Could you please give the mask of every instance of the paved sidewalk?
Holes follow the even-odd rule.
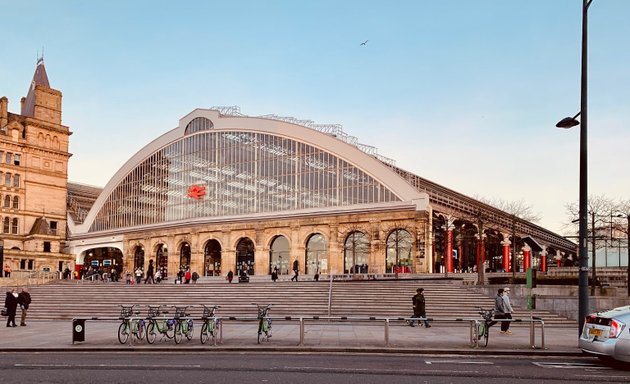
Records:
[[[186,351],[242,351],[247,350],[324,352],[328,351],[349,352],[439,354],[499,354],[552,356],[557,355],[581,355],[577,345],[577,329],[545,328],[545,348],[541,349],[541,336],[540,327],[536,328],[536,348],[530,347],[530,326],[523,324],[512,324],[513,335],[501,335],[499,325],[492,327],[488,347],[473,348],[470,345],[469,325],[433,322],[431,329],[417,326],[413,328],[400,323],[389,325],[389,346],[385,346],[385,330],[382,322],[358,323],[345,323],[305,322],[304,345],[299,346],[300,336],[299,323],[295,321],[274,321],[271,341],[257,345],[257,324],[253,322],[224,321],[223,326],[223,341],[215,347],[210,340],[205,346],[199,339],[200,321],[195,322],[193,339],[189,341],[185,339],[178,345],[172,340],[158,338],[152,346],[144,340],[121,345],[116,338],[119,321],[88,321],[85,325],[85,341],[72,344],[72,321],[30,321],[26,327],[0,327],[0,352],[21,351],[125,351],[133,350]]]

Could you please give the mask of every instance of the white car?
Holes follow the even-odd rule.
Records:
[[[613,359],[619,361],[630,363],[630,306],[625,306],[602,312],[591,314],[586,317],[583,330],[579,340],[579,348],[585,353],[597,356],[603,359]]]

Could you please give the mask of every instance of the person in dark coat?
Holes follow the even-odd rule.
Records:
[[[299,264],[298,260],[294,260],[293,265],[294,276],[291,279],[291,281],[298,281],[299,271]]]
[[[146,284],[150,283],[155,284],[154,273],[154,264],[152,259],[150,260],[149,261],[149,265],[147,269],[147,272],[144,284]]]
[[[232,270],[229,270],[228,274],[227,272],[227,279],[229,283],[231,283],[233,279],[234,274]]]
[[[18,304],[20,305],[21,311],[21,317],[20,326],[26,326],[25,320],[27,315],[27,310],[28,310],[31,303],[31,297],[26,287],[22,288],[18,295]]]
[[[426,307],[425,298],[423,294],[424,288],[418,288],[415,295],[412,297],[413,309],[414,314],[413,314],[412,318],[424,318],[424,324],[426,328],[430,328],[431,326],[426,318]],[[414,326],[414,320],[411,320],[409,325],[413,327]]]
[[[11,291],[7,291],[6,296],[5,303],[4,305],[7,309],[7,327],[16,327],[15,319],[18,302],[18,295],[14,287]]]

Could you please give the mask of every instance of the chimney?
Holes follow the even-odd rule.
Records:
[[[7,125],[8,121],[8,101],[7,97],[3,96],[0,100],[0,128],[4,128]]]
[[[23,111],[24,110],[25,100],[26,102],[26,97],[22,97],[21,100],[21,109],[19,110]]]

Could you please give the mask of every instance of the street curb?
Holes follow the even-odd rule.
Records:
[[[115,352],[182,353],[201,352],[205,353],[222,352],[233,352],[301,353],[342,353],[365,354],[396,354],[419,355],[450,355],[473,356],[530,356],[553,357],[581,357],[585,355],[580,351],[573,351],[565,350],[561,351],[537,350],[498,350],[476,349],[465,350],[457,349],[404,349],[384,348],[312,347],[266,347],[262,346],[242,347],[197,347],[183,346],[182,348],[162,347],[134,346],[94,347],[83,346],[40,348],[22,347],[0,348],[0,353],[25,353],[80,352],[97,352],[104,353]]]

